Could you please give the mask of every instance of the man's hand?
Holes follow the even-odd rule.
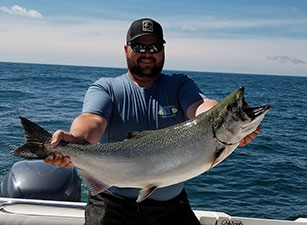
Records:
[[[241,139],[240,146],[245,146],[247,144],[252,142],[252,139],[256,138],[257,134],[261,131],[261,127],[259,125],[256,130],[250,134],[246,136],[242,141]]]
[[[57,130],[53,135],[51,141],[51,145],[54,146],[59,145],[60,141],[64,141],[70,143],[76,143],[83,144],[87,143],[96,144],[100,139],[107,125],[107,121],[102,117],[98,115],[89,113],[84,113],[77,117],[73,122],[70,129],[70,133],[63,130]],[[50,154],[44,161],[45,163],[68,168],[71,168],[73,165],[69,156],[65,156],[60,153],[55,154]]]
[[[55,154],[50,154],[44,161],[45,163],[54,165],[55,166],[59,166],[69,168],[71,168],[73,165],[69,156],[63,156],[63,154],[59,153]],[[61,140],[71,143],[76,143],[77,141],[75,137],[70,133],[62,130],[57,130],[53,135],[51,141],[51,145],[54,146],[55,146],[60,143]]]
[[[55,166],[59,166],[67,168],[69,168],[73,167],[73,165],[69,156],[65,156],[64,158],[63,154],[59,153],[55,154],[52,154],[47,157],[44,161],[46,164],[51,164]]]

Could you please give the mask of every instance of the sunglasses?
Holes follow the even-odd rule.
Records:
[[[154,54],[159,52],[164,48],[163,43],[154,43],[150,45],[147,45],[139,43],[132,42],[128,42],[127,45],[131,47],[134,52],[144,54],[147,50],[148,49],[150,54]]]

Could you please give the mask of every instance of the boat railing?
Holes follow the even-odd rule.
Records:
[[[48,225],[52,224],[63,225],[72,225],[70,224],[80,225],[84,224],[84,210],[87,203],[77,202],[66,202],[48,200],[26,199],[20,199],[4,198],[0,197],[0,224],[7,225],[5,224],[14,225],[18,225],[22,224],[27,225]]]
[[[79,203],[71,202],[73,203],[66,202],[62,202],[44,201],[36,201],[18,200],[8,200],[10,201],[2,202],[0,205],[0,210],[5,210],[6,205],[7,206],[22,205],[36,205],[40,206],[57,207],[61,207],[68,208],[79,209],[84,210],[86,204],[84,203]]]
[[[58,201],[38,200],[34,200],[12,199],[3,200],[0,204],[0,212],[5,213],[11,214],[28,215],[40,215],[57,216],[61,215],[65,217],[84,217],[84,210],[87,203],[77,202],[64,202]]]

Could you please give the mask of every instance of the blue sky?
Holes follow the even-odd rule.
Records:
[[[71,0],[62,1],[56,0],[51,1],[31,0],[0,0],[0,61],[97,66],[114,67],[126,67],[123,47],[127,30],[131,22],[138,18],[151,17],[163,25],[166,42],[166,56],[165,69],[266,74],[307,75],[307,0],[214,0],[174,1],[157,0],[153,1],[119,0],[112,1],[96,0],[91,1]]]

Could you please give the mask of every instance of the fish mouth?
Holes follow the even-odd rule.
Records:
[[[252,120],[253,120],[262,115],[268,112],[272,107],[272,105],[265,105],[261,106],[251,107],[249,105],[245,100],[243,96],[243,112]]]

